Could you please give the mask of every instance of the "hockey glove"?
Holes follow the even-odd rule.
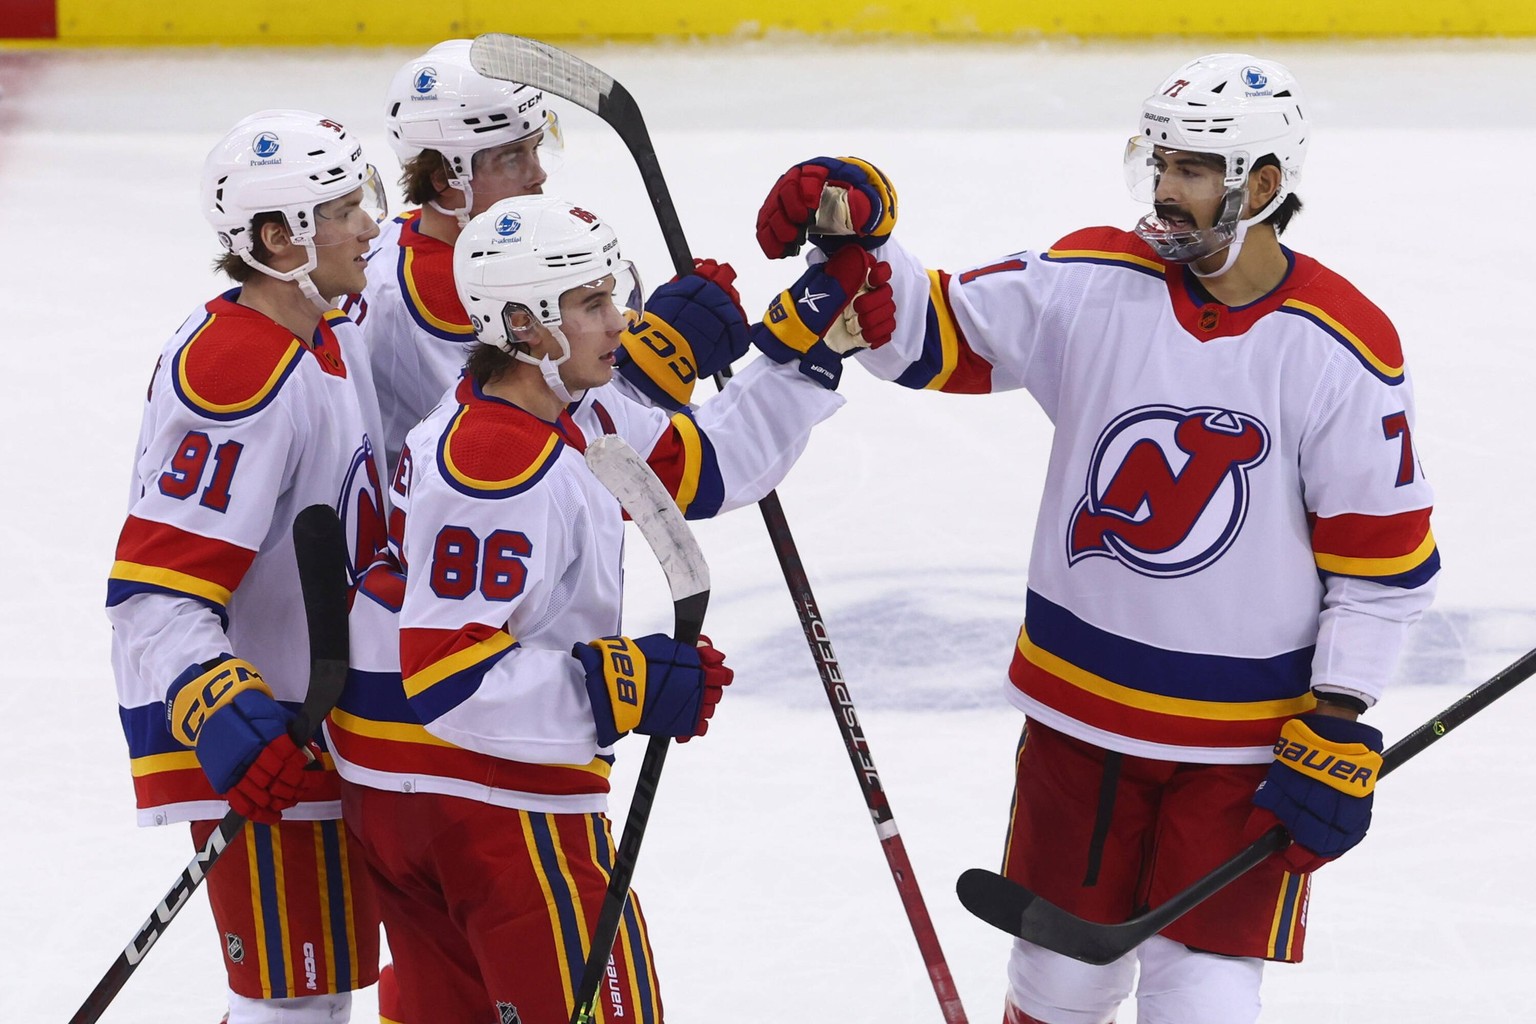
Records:
[[[1248,822],[1248,835],[1254,839],[1278,822],[1289,831],[1294,843],[1279,854],[1293,873],[1309,873],[1341,855],[1363,840],[1370,823],[1374,786],[1381,769],[1382,734],[1375,727],[1350,719],[1310,712],[1287,721],[1275,746],[1275,758],[1267,777],[1254,794],[1255,809]]]
[[[188,667],[173,683],[167,695],[168,726],[175,739],[195,749],[198,761],[214,789],[227,797],[232,809],[251,820],[264,824],[276,824],[283,810],[299,801],[312,778],[303,771],[307,764],[318,759],[319,751],[311,742],[300,748],[286,732],[295,715],[274,699],[266,683],[251,663],[226,654],[206,663]]]
[[[746,319],[733,283],[736,275],[730,265],[708,260],[695,260],[696,274],[663,283],[647,300],[643,317],[631,325],[621,339],[617,371],[659,407],[675,411],[688,406],[696,380],[716,374],[746,353],[750,345]]]
[[[851,239],[868,250],[880,246],[897,224],[897,198],[894,187],[879,169],[862,159],[819,157],[793,166],[774,184],[759,211],[756,228],[759,245],[770,260],[797,254],[807,240],[830,253]]]
[[[631,731],[654,736],[670,736],[683,740],[703,734],[726,685],[730,683],[734,672],[723,664],[724,655],[711,647],[707,637],[701,637],[697,647],[687,646],[661,633],[638,638],[610,637],[575,646],[571,653],[582,663],[600,746],[609,746]]]
[[[831,390],[838,387],[844,358],[858,348],[875,346],[889,340],[894,321],[894,307],[889,284],[890,266],[877,262],[871,254],[856,246],[846,246],[825,262],[811,267],[792,286],[774,298],[762,322],[751,327],[752,342],[770,358],[780,363],[797,362],[802,373]],[[870,315],[858,337],[860,310],[855,303],[861,297],[868,300],[865,307]],[[851,326],[844,324],[844,314],[852,311],[856,322]]]

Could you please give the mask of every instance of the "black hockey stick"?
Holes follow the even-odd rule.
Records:
[[[1282,826],[1275,826],[1216,868],[1161,905],[1118,925],[1089,922],[1060,908],[997,873],[982,869],[968,869],[959,878],[956,890],[963,905],[977,917],[1006,932],[1074,959],[1100,965],[1111,963],[1149,939],[1209,897],[1290,844],[1290,837]],[[1385,776],[1536,673],[1536,650],[1532,650],[1385,750],[1380,776]]]
[[[943,1014],[946,1024],[966,1024],[965,1013],[910,862],[797,548],[776,492],[770,492],[758,504],[812,655]],[[477,71],[489,77],[535,86],[595,113],[617,133],[633,157],[653,206],[676,273],[683,276],[694,272],[692,256],[639,107],[629,92],[605,72],[560,49],[535,40],[507,34],[485,34],[474,39],[469,58]],[[718,389],[730,375],[729,367],[713,378]]]
[[[307,742],[337,702],[345,683],[348,663],[347,543],[342,526],[331,506],[314,505],[301,510],[293,523],[293,537],[306,617],[311,661],[309,684],[305,699],[288,730],[296,744]],[[70,1020],[70,1024],[91,1024],[99,1019],[161,935],[199,887],[209,871],[246,823],[246,818],[229,811]]]
[[[674,640],[692,646],[699,638],[709,597],[709,573],[703,554],[675,501],[644,460],[618,435],[604,435],[590,442],[584,455],[593,474],[618,500],[654,552],[666,576],[674,604]],[[587,1024],[597,1018],[596,1004],[626,904],[635,867],[671,739],[662,735],[649,739],[576,996],[571,1024]]]

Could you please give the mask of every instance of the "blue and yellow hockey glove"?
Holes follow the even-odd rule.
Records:
[[[676,411],[689,405],[696,381],[724,370],[751,347],[747,322],[733,283],[736,275],[731,265],[710,260],[695,260],[696,274],[663,283],[646,301],[644,315],[622,335],[617,370],[660,408]]]
[[[765,355],[779,363],[798,362],[800,371],[823,386],[835,390],[840,380],[843,359],[858,348],[875,347],[888,341],[894,325],[894,304],[889,283],[890,267],[857,246],[844,246],[823,263],[810,267],[797,281],[773,300],[760,323],[751,328],[752,341]]]
[[[669,736],[684,740],[703,734],[726,685],[730,683],[734,672],[723,664],[724,654],[713,648],[704,636],[694,648],[661,633],[634,639],[622,636],[603,638],[573,647],[572,654],[582,663],[600,746],[609,746],[631,731],[654,736]]]
[[[1370,825],[1374,787],[1381,770],[1382,733],[1360,721],[1313,712],[1287,720],[1275,745],[1275,759],[1253,798],[1256,808],[1248,823],[1249,836],[1257,837],[1278,821],[1290,834],[1294,843],[1279,854],[1292,872],[1308,873],[1348,851],[1363,839]]]
[[[878,247],[889,236],[897,221],[897,194],[889,180],[876,166],[856,157],[817,157],[794,166],[778,179],[761,206],[757,217],[756,234],[761,249],[772,260],[797,254],[808,239],[829,254],[850,240],[869,250]]]
[[[276,701],[263,678],[250,662],[226,654],[200,665],[188,666],[170,686],[166,703],[169,729],[174,738],[195,750],[198,761],[213,788],[226,797],[232,808],[246,818],[264,824],[276,824],[283,810],[300,801],[313,778],[303,769],[318,758],[319,749],[308,743],[301,747],[287,733],[294,714]]]

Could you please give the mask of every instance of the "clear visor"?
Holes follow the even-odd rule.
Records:
[[[1156,147],[1150,140],[1139,136],[1131,138],[1126,145],[1123,168],[1127,187],[1135,200],[1153,206],[1153,210],[1139,220],[1134,231],[1163,258],[1178,263],[1190,263],[1219,251],[1232,243],[1243,208],[1244,189],[1229,182],[1224,158],[1214,161],[1207,155]]]
[[[543,127],[518,141],[475,153],[471,163],[476,184],[483,180],[500,177],[516,182],[525,182],[539,175],[546,177],[556,172],[563,165],[564,143],[562,130],[556,115],[551,111],[546,113]]]
[[[621,329],[643,315],[644,297],[643,287],[637,271],[629,261],[622,259],[612,273],[561,292],[557,310],[551,310],[542,321],[545,326],[605,331]],[[503,307],[502,316],[509,340],[515,343],[527,343],[533,340],[532,334],[540,323],[540,318],[524,304],[510,301]]]
[[[361,186],[347,195],[318,205],[314,210],[318,228],[324,223],[340,230],[348,237],[333,241],[315,241],[318,245],[335,244],[368,231],[371,226],[381,224],[388,215],[387,195],[374,165],[366,165]]]

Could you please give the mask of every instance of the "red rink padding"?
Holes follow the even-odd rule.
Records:
[[[57,11],[56,0],[6,0],[0,7],[0,38],[31,39],[57,39]]]

